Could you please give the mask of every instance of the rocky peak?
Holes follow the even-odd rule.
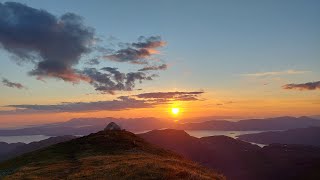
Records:
[[[121,130],[121,127],[115,123],[114,122],[110,122],[105,128],[104,130],[106,131],[109,130]]]

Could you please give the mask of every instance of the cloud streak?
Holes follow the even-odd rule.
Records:
[[[163,65],[155,66],[147,66],[143,68],[138,70],[139,71],[149,71],[162,70],[166,70],[167,69],[167,65],[165,64],[161,64]]]
[[[145,108],[150,108],[154,106],[154,105],[144,100],[138,100],[133,98],[127,97],[120,97],[120,98],[113,100],[108,101],[86,102],[63,103],[59,104],[49,105],[35,105],[37,104],[32,105],[28,104],[20,105],[10,105],[6,107],[12,107],[17,109],[13,111],[0,111],[0,114],[21,113],[27,113],[42,112],[46,113],[53,112],[57,113],[60,112],[75,112],[98,111],[117,111],[130,109]]]
[[[299,84],[287,84],[281,87],[284,89],[289,90],[301,90],[299,91],[308,90],[318,90],[316,89],[320,90],[320,81],[315,81],[317,82],[310,82]]]
[[[174,92],[160,92],[144,93],[136,95],[136,97],[144,99],[154,99],[168,101],[194,101],[199,100],[199,96],[205,92],[201,91],[196,91],[186,92],[176,91]]]
[[[113,100],[106,101],[86,102],[75,102],[46,105],[31,104],[27,104],[9,105],[4,107],[15,108],[15,110],[0,111],[0,114],[16,114],[39,113],[45,113],[76,112],[99,111],[118,111],[131,109],[148,108],[152,108],[158,105],[167,104],[177,100],[182,101],[199,101],[198,96],[205,92],[200,91],[188,92],[180,92],[162,92],[144,93],[136,95],[128,96],[121,96]]]
[[[5,86],[12,88],[23,89],[28,89],[20,83],[18,83],[12,82],[5,78],[2,79],[2,84]]]
[[[262,77],[273,76],[286,75],[303,74],[310,72],[311,71],[305,71],[291,70],[288,70],[284,71],[274,71],[266,72],[262,72],[247,74],[242,74],[243,76],[254,77]]]

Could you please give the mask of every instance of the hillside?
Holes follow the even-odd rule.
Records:
[[[13,150],[20,147],[21,146],[25,145],[25,143],[20,143],[22,142],[16,143],[12,143],[0,142],[0,158],[1,160],[1,155],[4,154],[5,154],[12,151]]]
[[[246,134],[238,136],[238,138],[246,141],[258,143],[263,144],[270,144],[274,143],[287,144],[296,144],[309,145],[316,146],[320,147],[320,127],[307,127],[309,128],[305,128],[291,129],[286,131],[282,131],[266,132],[250,134]]]
[[[23,155],[0,164],[0,173],[6,179],[93,179],[187,179],[201,179],[205,180],[214,179],[224,179],[224,177],[183,158],[173,153],[150,144],[141,138],[127,131],[122,130],[120,131],[102,131],[69,141],[57,144],[44,149],[39,150]]]
[[[68,141],[77,137],[73,136],[70,136],[66,135],[65,136],[51,137],[47,139],[39,141],[33,142],[27,144],[23,143],[10,143],[12,144],[5,143],[1,143],[0,141],[0,149],[2,152],[0,151],[0,162],[17,156],[25,153],[30,152],[43,148],[47,147],[54,144],[59,144],[57,143]]]
[[[274,144],[261,148],[258,146],[239,140],[224,136],[215,136],[199,138],[192,137],[182,130],[176,130],[169,129],[165,130],[156,130],[138,135],[150,142],[158,145],[166,149],[171,150],[185,157],[201,164],[207,167],[217,170],[225,175],[228,180],[252,180],[256,179],[263,180],[278,180],[288,179],[293,180],[310,179],[315,180],[320,178],[319,167],[320,169],[320,148],[311,147],[309,146],[287,145]]]

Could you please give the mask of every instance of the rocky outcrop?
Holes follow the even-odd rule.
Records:
[[[120,126],[113,122],[111,122],[105,127],[104,131],[115,130],[122,130]]]

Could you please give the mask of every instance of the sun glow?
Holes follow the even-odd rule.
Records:
[[[172,114],[177,115],[179,114],[180,110],[181,109],[174,107],[176,108],[172,108],[171,110]]]

